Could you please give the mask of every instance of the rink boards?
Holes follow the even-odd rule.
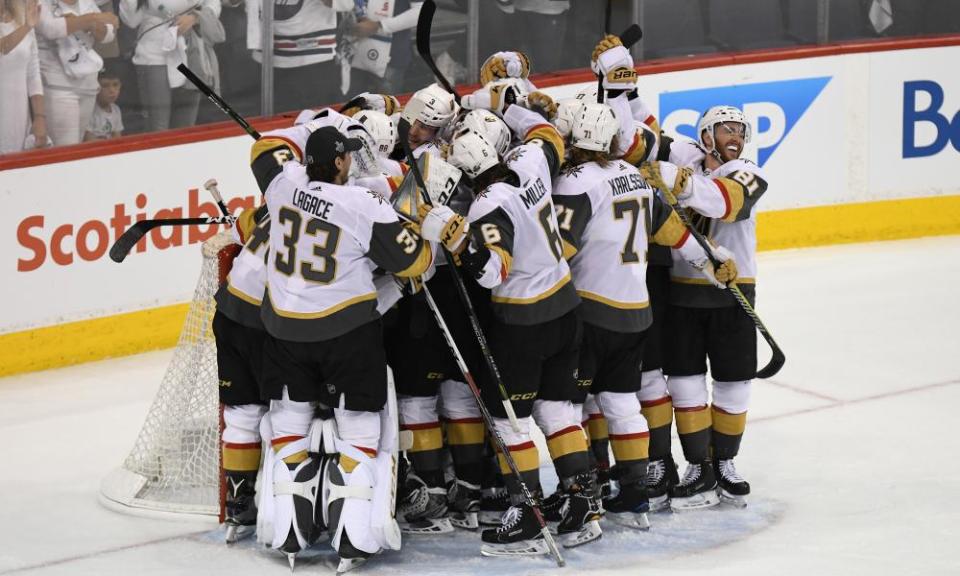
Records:
[[[758,238],[761,250],[960,233],[960,79],[953,71],[960,56],[960,36],[920,41],[898,41],[701,57],[641,65],[640,93],[667,132],[693,135],[699,111],[722,102],[742,107],[754,126],[754,137],[744,153],[762,167],[772,187],[759,204]],[[154,230],[121,266],[105,256],[116,236],[135,219],[217,214],[201,183],[214,176],[234,210],[256,201],[257,189],[246,163],[251,140],[227,124],[154,136],[133,137],[98,148],[83,146],[51,151],[49,157],[10,156],[0,159],[0,194],[5,202],[0,221],[8,232],[0,248],[2,282],[8,295],[0,323],[0,375],[54,367],[173,345],[200,271],[199,243],[215,233],[217,226]],[[591,83],[589,71],[535,77],[535,82],[556,98],[568,97]],[[257,124],[261,130],[290,124],[289,116]]]

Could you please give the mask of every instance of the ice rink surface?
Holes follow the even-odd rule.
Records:
[[[761,253],[757,309],[787,355],[787,366],[774,379],[756,382],[738,470],[752,483],[753,494],[746,510],[718,509],[682,514],[653,515],[650,533],[627,532],[607,524],[601,542],[568,552],[567,574],[656,574],[805,575],[960,574],[960,463],[956,413],[960,392],[960,236]],[[171,354],[169,350],[0,380],[0,574],[139,576],[154,574],[280,575],[289,573],[285,559],[248,543],[227,550],[218,529],[207,523],[180,523],[118,514],[98,504],[99,481],[126,456],[136,437]],[[405,551],[381,556],[356,574],[561,574],[549,559],[480,559],[478,536],[462,534],[404,540]],[[298,563],[297,574],[332,573],[332,558],[327,546]],[[674,441],[674,456],[680,458],[679,442]],[[768,357],[761,339],[761,363]]]

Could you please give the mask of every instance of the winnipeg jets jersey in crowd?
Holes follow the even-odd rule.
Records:
[[[690,196],[680,200],[680,205],[694,210],[693,221],[703,234],[717,244],[724,246],[734,254],[738,271],[737,283],[750,301],[754,300],[756,276],[756,203],[767,190],[768,184],[761,168],[750,160],[740,158],[727,162],[712,172],[706,171],[703,164],[705,152],[695,141],[679,139],[671,145],[670,162],[682,168],[686,166],[695,170],[688,185]],[[693,307],[717,307],[733,305],[735,301],[728,292],[714,289],[697,271],[674,252],[674,263],[671,273],[673,284],[671,299],[677,304]]]
[[[263,135],[253,147],[252,169],[264,193],[270,216],[270,253],[267,263],[267,288],[261,311],[265,329],[277,338],[295,341],[319,341],[334,338],[377,318],[377,294],[373,272],[378,266],[399,276],[418,276],[425,271],[431,260],[431,246],[402,225],[388,201],[380,194],[362,187],[310,181],[300,160],[302,147],[292,136],[300,126]]]
[[[554,183],[553,197],[566,254],[569,258],[577,293],[582,298],[581,311],[583,320],[609,330],[620,332],[639,332],[650,326],[652,317],[646,283],[648,236],[661,245],[679,246],[687,239],[688,233],[679,218],[669,206],[658,199],[653,188],[644,180],[636,168],[623,160],[615,160],[602,167],[594,162],[566,167]]]
[[[561,316],[576,306],[579,301],[572,283],[569,267],[563,257],[563,248],[553,204],[551,199],[552,181],[551,169],[543,147],[536,142],[515,147],[506,157],[505,163],[519,178],[519,187],[503,181],[495,183],[479,194],[470,207],[468,216],[474,241],[484,244],[500,258],[502,283],[492,288],[493,313],[504,323],[528,325],[546,322]],[[563,146],[555,129],[535,114],[513,105],[504,116],[506,122],[516,133],[525,135],[526,142],[539,137],[549,140],[562,158]]]

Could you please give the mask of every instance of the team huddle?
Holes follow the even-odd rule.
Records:
[[[214,321],[224,418],[222,445],[227,487],[227,541],[250,535],[289,557],[328,538],[345,572],[384,550],[400,550],[401,538],[481,529],[480,552],[490,556],[544,555],[553,537],[564,547],[587,545],[601,537],[603,521],[649,530],[648,511],[704,509],[725,500],[742,507],[750,488],[733,466],[744,430],[756,360],[756,327],[727,290],[735,282],[752,304],[755,284],[755,205],[768,186],[759,166],[740,157],[752,129],[738,108],[718,105],[702,113],[696,141],[664,134],[637,92],[633,59],[617,37],[607,36],[595,47],[590,63],[601,82],[557,103],[529,82],[530,60],[520,52],[497,52],[483,63],[480,89],[460,101],[436,83],[414,94],[403,107],[390,95],[359,94],[340,109],[304,110],[292,127],[264,133],[252,147],[250,165],[265,202],[241,214],[233,231],[242,247],[217,298]],[[550,495],[540,485],[540,455],[530,433],[540,428],[560,482]],[[675,422],[687,467],[681,479],[671,453],[671,425]],[[707,359],[714,386],[708,400]],[[710,242],[696,242],[690,224]]]

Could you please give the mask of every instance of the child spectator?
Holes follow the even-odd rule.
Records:
[[[89,126],[86,130],[83,141],[101,140],[119,137],[124,129],[120,109],[116,104],[122,86],[122,82],[116,73],[105,69],[99,76],[100,90],[97,95],[96,102]]]

